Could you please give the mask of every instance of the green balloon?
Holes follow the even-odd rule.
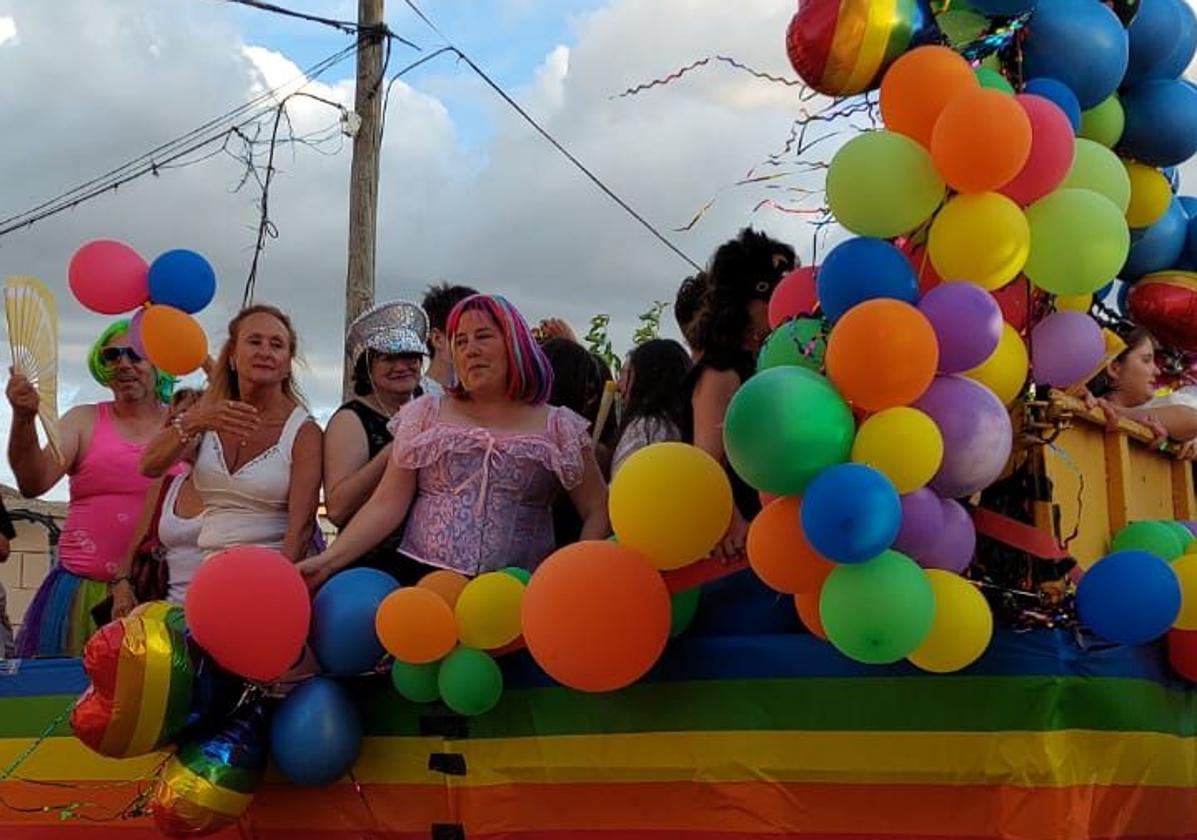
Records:
[[[684,590],[671,596],[671,622],[669,638],[674,638],[684,632],[692,622],[696,614],[701,595],[701,587],[696,586],[690,589]]]
[[[1161,520],[1161,523],[1168,527],[1171,532],[1179,539],[1182,549],[1182,556],[1189,553],[1189,550],[1195,539],[1193,533],[1184,525],[1179,522],[1172,520]]]
[[[438,687],[442,700],[451,710],[465,716],[477,716],[489,711],[498,703],[503,691],[503,679],[501,671],[492,656],[482,651],[465,647],[458,647],[443,660],[439,668]]]
[[[1126,260],[1130,245],[1130,234],[1123,212],[1106,197],[1091,190],[1070,188],[1056,190],[1027,209],[1026,214],[1031,233],[1031,245],[1024,272],[1039,288],[1056,295],[1078,295],[1091,294],[1116,277]]]
[[[757,369],[764,370],[781,366],[799,366],[818,372],[822,367],[826,350],[826,325],[822,320],[814,318],[795,318],[779,326],[769,337],[762,348],[758,358]]]
[[[1128,524],[1116,534],[1111,544],[1111,552],[1130,550],[1140,550],[1154,554],[1169,562],[1183,555],[1187,543],[1182,544],[1178,536],[1166,523],[1158,521],[1139,521]]]
[[[411,664],[395,660],[391,670],[392,684],[398,693],[407,700],[418,703],[428,703],[436,701],[440,696],[438,685],[439,662],[419,664]]]
[[[832,160],[826,177],[826,194],[829,207],[842,226],[859,235],[883,238],[890,238],[908,233],[923,224],[943,201],[946,187],[933,165],[930,154],[914,140],[896,133],[880,130],[860,134],[841,147]]]
[[[1072,188],[1092,190],[1106,197],[1124,214],[1129,206],[1131,194],[1131,183],[1125,164],[1114,152],[1094,140],[1078,138],[1076,142],[1074,160],[1069,172],[1058,188]]]
[[[526,585],[527,585],[531,577],[531,572],[520,567],[513,567],[506,567],[499,570],[502,572],[516,578]]]
[[[1125,112],[1118,96],[1115,92],[1093,108],[1082,112],[1082,119],[1079,137],[1092,140],[1110,148],[1114,148],[1121,139],[1125,126]]]
[[[982,66],[976,69],[975,74],[981,87],[1000,91],[1011,95],[1015,92],[1013,87],[1005,77],[998,71],[986,66]]]
[[[832,384],[821,375],[798,366],[782,366],[759,372],[743,384],[732,399],[725,416],[724,442],[729,464],[752,487],[775,495],[788,496],[799,495],[813,478],[826,467],[846,461],[850,455],[855,426],[851,411]]]
[[[899,661],[918,648],[931,629],[935,612],[935,598],[930,582],[922,569],[904,554],[890,550],[864,563],[838,565],[826,579],[820,597],[820,616],[829,641],[842,653],[857,661],[869,664],[886,664]]]

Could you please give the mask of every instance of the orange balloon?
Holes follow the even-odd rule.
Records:
[[[889,130],[906,135],[927,148],[931,147],[933,129],[938,118],[950,101],[960,94],[980,88],[977,78],[968,62],[956,52],[946,46],[923,46],[904,54],[893,63],[883,78],[880,89],[880,107],[883,120]]]
[[[1020,173],[1030,154],[1032,142],[1032,128],[1026,112],[1015,98],[994,89],[978,88],[960,94],[951,100],[936,121],[932,135],[931,152],[936,169],[951,187],[962,193],[982,192],[999,189]]]
[[[141,342],[151,363],[160,370],[176,376],[183,376],[200,368],[208,354],[208,345],[205,333],[196,319],[181,310],[166,305],[154,304],[146,308],[140,318]]]
[[[417,586],[398,589],[389,594],[380,604],[375,617],[376,634],[385,649],[398,660],[410,664],[420,664],[438,661],[452,651],[457,642],[457,629],[453,611],[438,593]]]
[[[794,598],[795,607],[801,621],[811,634],[827,642],[827,636],[820,617],[819,607],[821,592],[821,587],[812,592],[795,593]]]
[[[749,528],[746,547],[750,565],[759,578],[771,588],[784,593],[794,593],[818,590],[834,567],[833,563],[818,555],[805,539],[800,522],[800,500],[796,498],[781,498],[768,504],[753,520]]]
[[[455,608],[458,597],[469,582],[469,579],[459,573],[448,570],[441,569],[430,572],[420,579],[417,586],[434,592],[441,597],[450,608]]]
[[[553,679],[576,690],[596,692],[616,690],[636,681],[654,665],[665,648],[671,624],[671,600],[661,574],[639,553],[611,541],[584,541],[557,550],[540,565],[527,585],[522,608],[523,637],[533,658]]]
[[[938,364],[938,343],[933,329],[926,317],[913,306],[897,300],[877,298],[863,302],[847,312],[834,326],[829,336],[825,360],[828,377],[840,392],[854,407],[872,412],[912,403],[924,393],[934,378]]]

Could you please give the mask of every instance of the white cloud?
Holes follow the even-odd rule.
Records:
[[[15,19],[10,16],[0,17],[0,46],[8,44],[15,46],[19,44],[18,34]]]

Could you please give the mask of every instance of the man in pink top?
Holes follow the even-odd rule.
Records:
[[[58,548],[58,560],[31,603],[17,643],[17,656],[49,656],[78,655],[95,626],[90,610],[108,595],[108,586],[130,585],[128,580],[112,580],[119,562],[129,546],[150,480],[140,475],[138,464],[143,445],[162,428],[174,379],[158,372],[129,341],[127,321],[117,321],[103,332],[89,354],[89,369],[97,382],[113,391],[113,401],[72,407],[60,420],[62,462],[39,445],[35,423],[39,400],[37,392],[25,377],[13,374],[5,391],[14,412],[7,452],[21,495],[32,498],[44,494],[66,475],[70,482],[70,502]]]

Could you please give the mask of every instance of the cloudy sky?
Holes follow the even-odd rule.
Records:
[[[627,99],[611,95],[709,54],[727,54],[768,72],[792,76],[783,50],[793,0],[653,0],[423,0],[427,15],[601,178],[663,231],[683,225],[714,195],[782,145],[800,104],[794,91],[723,67],[706,68],[671,86]],[[377,284],[378,299],[418,296],[429,282],[444,278],[507,294],[532,319],[558,314],[581,328],[595,312],[610,312],[617,346],[626,343],[637,316],[656,300],[669,300],[688,267],[583,178],[465,67],[446,55],[405,76],[392,90],[383,149]],[[16,214],[224,113],[350,43],[350,37],[328,28],[211,0],[0,0],[0,107],[7,128],[0,136],[4,172],[0,216]],[[169,170],[0,239],[2,274],[36,274],[56,292],[60,309],[62,406],[101,396],[82,366],[83,349],[104,323],[73,300],[66,286],[66,265],[77,246],[93,238],[123,239],[149,259],[169,248],[191,248],[207,256],[219,274],[219,297],[200,317],[214,345],[239,304],[255,241],[258,193],[252,184],[235,192],[245,167],[223,154],[188,168]],[[307,365],[300,377],[318,415],[325,416],[338,400],[351,144],[333,134],[317,148],[281,147],[270,207],[278,238],[270,240],[259,272],[256,299],[282,305],[296,320]],[[729,190],[691,232],[667,234],[701,264],[716,245],[748,221],[807,248],[811,237],[799,216],[752,210],[765,193],[752,189]],[[388,0],[388,24],[429,52],[444,43],[398,0]],[[297,133],[308,134],[337,124],[336,109],[308,100],[292,100],[289,112]],[[351,106],[354,68],[352,59],[336,66],[305,90]],[[289,7],[333,17],[354,18],[357,4],[348,0],[289,0]],[[395,45],[392,71],[420,55]],[[12,482],[5,463],[0,480]]]

